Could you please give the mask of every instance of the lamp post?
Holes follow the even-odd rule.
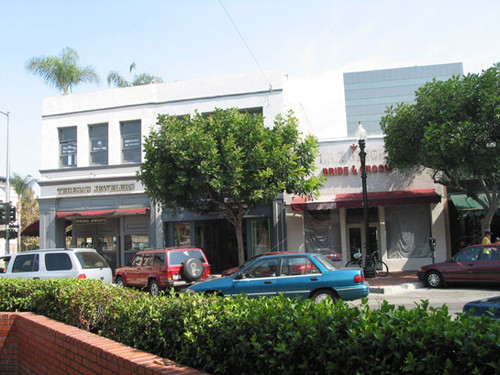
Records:
[[[358,139],[359,149],[360,147],[361,175],[362,183],[363,205],[363,211],[365,235],[365,267],[364,269],[366,277],[374,277],[374,266],[373,258],[370,257],[371,252],[370,239],[369,219],[367,190],[366,181],[367,177],[366,172],[366,152],[365,152],[367,133],[360,121],[356,130],[355,135]]]
[[[9,113],[11,112],[6,112],[0,111],[0,113],[7,117],[7,125],[6,148],[6,181],[5,185],[6,193],[6,206],[5,204],[6,209],[5,238],[6,242],[5,247],[5,254],[10,254],[9,247],[9,229],[10,207],[10,184],[9,179],[10,175],[9,164],[9,131],[10,127],[9,122]]]

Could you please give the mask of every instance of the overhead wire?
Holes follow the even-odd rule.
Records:
[[[256,64],[259,68],[266,80],[269,85],[270,91],[272,91],[272,86],[264,70],[254,54],[248,43],[246,41],[243,35],[240,31],[234,20],[229,12],[225,6],[222,0],[218,0],[223,9],[231,22],[233,26],[243,42],[250,54]]]

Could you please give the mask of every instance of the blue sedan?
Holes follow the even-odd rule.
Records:
[[[233,275],[194,284],[187,289],[187,293],[214,293],[224,296],[232,296],[245,293],[248,297],[275,296],[279,294],[295,298],[310,298],[318,303],[330,297],[335,303],[338,299],[347,300],[352,300],[369,296],[369,285],[364,280],[363,269],[351,268],[338,269],[331,260],[319,254],[300,253],[283,253],[264,256],[255,259]]]

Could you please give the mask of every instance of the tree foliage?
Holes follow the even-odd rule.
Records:
[[[65,47],[58,56],[40,56],[31,58],[26,65],[26,69],[30,72],[43,78],[46,83],[59,89],[66,95],[74,86],[80,83],[95,83],[99,82],[99,77],[92,66],[82,67],[78,65],[79,56],[77,52],[69,47]]]
[[[387,110],[386,116],[382,118],[381,127],[385,134],[385,145],[388,161],[394,168],[405,169],[416,167],[424,167],[432,170],[434,181],[466,194],[482,205],[485,213],[482,230],[488,229],[492,218],[499,204],[500,198],[499,192],[500,172],[498,167],[500,160],[500,63],[478,74],[471,74],[461,77],[454,77],[444,81],[434,80],[425,84],[416,91],[416,101],[412,104],[400,104]],[[487,200],[487,204],[478,198],[479,193],[485,193]]]
[[[297,119],[289,112],[286,117],[277,116],[273,128],[265,128],[262,115],[243,113],[236,109],[225,110],[217,109],[209,117],[198,113],[194,117],[182,119],[165,115],[158,116],[158,128],[150,133],[144,142],[145,158],[137,177],[144,185],[148,195],[169,209],[183,208],[198,213],[217,213],[235,225],[238,242],[238,253],[240,265],[244,260],[242,229],[243,217],[252,208],[269,203],[284,192],[313,196],[318,194],[322,179],[313,175],[318,148],[316,138],[309,136],[301,139],[297,127]]]
[[[18,174],[14,173],[9,182],[19,196],[19,200],[17,207],[18,218],[20,219],[20,225],[19,232],[21,232],[31,224],[39,219],[39,207],[35,196],[35,192],[33,189],[33,185],[38,182],[29,175],[24,178]],[[39,244],[39,237],[27,237],[23,236],[21,239],[21,249],[29,249],[38,248]]]
[[[143,73],[133,76],[135,77],[128,82],[118,71],[112,71],[108,74],[107,81],[108,85],[112,85],[116,87],[129,87],[134,86],[145,85],[155,83],[162,83],[163,81],[161,77],[153,75],[147,73]],[[134,61],[130,66],[129,70],[130,74],[137,67]]]

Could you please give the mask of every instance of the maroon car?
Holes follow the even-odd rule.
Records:
[[[444,262],[424,266],[419,270],[417,274],[420,280],[424,282],[427,286],[434,288],[445,286],[447,284],[456,282],[467,283],[479,283],[500,284],[500,244],[489,244],[487,245],[476,245],[467,247],[449,260]]]

